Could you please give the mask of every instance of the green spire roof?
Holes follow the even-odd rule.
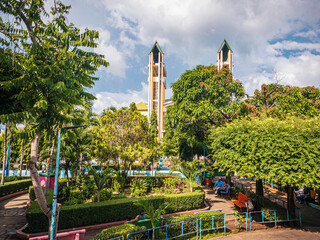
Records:
[[[156,41],[151,50],[149,53],[153,52],[154,53],[162,52],[160,53],[163,54],[163,52],[157,41]]]
[[[218,52],[220,52],[224,46],[225,45],[226,45],[228,49],[232,52],[233,52],[231,48],[226,40],[227,39],[224,39],[219,49],[218,48]]]

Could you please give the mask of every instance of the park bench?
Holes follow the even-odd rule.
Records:
[[[240,208],[240,209],[244,208],[248,210],[248,200],[251,198],[249,198],[240,192],[238,194],[238,199],[236,200],[231,200],[235,205],[236,206]]]

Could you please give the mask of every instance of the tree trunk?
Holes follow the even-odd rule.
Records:
[[[42,136],[42,133],[38,134],[36,134],[33,138],[31,142],[31,151],[29,164],[30,174],[32,179],[32,183],[34,188],[34,190],[39,206],[45,215],[49,218],[51,215],[51,208],[49,208],[44,193],[40,184],[39,175],[37,169],[37,162],[38,152],[39,142]]]
[[[69,187],[69,181],[68,168],[69,162],[67,161],[65,162],[66,166],[65,170],[66,174],[67,182],[67,187]]]
[[[6,146],[7,142],[7,132],[9,125],[9,120],[6,124],[5,128],[4,143],[3,150],[4,148],[3,155],[3,162],[2,160],[3,166],[2,172],[1,183],[3,186],[4,182],[5,172],[6,166],[7,150]]]
[[[289,186],[287,188],[287,206],[288,204],[287,208],[289,213],[289,219],[296,219],[295,208],[294,198],[294,194],[293,187]],[[294,226],[294,222],[290,221],[290,225],[293,226]]]
[[[49,159],[49,163],[47,171],[47,177],[46,182],[45,193],[46,197],[48,195],[48,191],[50,182],[50,177],[52,165],[53,154],[54,152],[55,142],[55,138],[53,138],[53,141],[51,150]]]
[[[263,184],[262,179],[258,179],[260,180],[256,180],[256,194],[260,196],[263,196],[264,195],[263,190]]]
[[[24,148],[24,139],[22,139],[22,143],[20,144],[22,144],[21,149],[21,153],[20,168],[20,174],[19,174],[21,178],[22,174],[22,168],[23,162]]]
[[[226,177],[226,181],[230,186],[231,184],[231,177],[232,176],[228,175]]]
[[[59,217],[61,205],[60,203],[57,203],[56,213],[56,217],[55,230],[55,234],[57,234],[58,228]],[[48,216],[49,222],[49,230],[48,234],[50,237],[51,229],[51,217],[52,219],[51,215],[49,218]],[[55,238],[56,240],[56,237]]]

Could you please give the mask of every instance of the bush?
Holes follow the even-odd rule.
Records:
[[[30,177],[26,177],[14,176],[8,176],[10,177],[5,177],[5,178],[4,182],[8,182],[20,180],[26,179],[30,179]]]
[[[132,198],[133,197],[144,196],[147,192],[148,187],[147,182],[143,179],[138,178],[133,180],[130,189]]]
[[[82,192],[84,197],[87,199],[91,198],[91,197],[94,193],[94,187],[95,187],[93,183],[89,183],[85,185],[82,188]]]
[[[169,205],[165,212],[169,213],[203,208],[205,192],[198,186],[194,186],[194,193],[187,193],[167,195],[161,195],[139,198],[130,198],[118,199],[95,203],[80,204],[73,206],[66,206],[62,205],[60,212],[59,223],[59,229],[63,229],[98,224],[124,220],[125,220],[128,215],[131,219],[135,217],[139,214],[139,209],[133,204],[138,201],[145,200],[152,202],[153,206],[156,208],[165,203]],[[27,210],[26,216],[28,223],[30,232],[42,232],[47,230],[48,224],[48,219],[41,211],[37,203],[38,202],[33,202],[31,206]]]
[[[125,240],[128,233],[130,233],[144,230],[147,228],[143,226],[136,226],[132,224],[124,224],[122,225],[116,226],[108,228],[104,230],[100,233],[96,235],[94,239],[97,240],[106,240],[112,238],[114,238],[120,236],[124,236]],[[141,235],[140,237],[142,237]]]
[[[29,179],[17,180],[15,181],[5,182],[4,185],[0,185],[0,197],[7,195],[24,190],[26,190],[32,185],[32,181],[30,177]]]
[[[114,180],[114,186],[113,186],[115,191],[117,192],[121,192],[124,187],[125,183],[125,178],[124,178],[121,176],[117,176]]]
[[[100,201],[106,201],[111,199],[112,194],[112,190],[105,188],[101,190],[100,193]],[[97,192],[94,196],[94,202],[97,202],[98,198],[98,194]]]
[[[31,186],[29,188],[29,197],[30,201],[36,201],[36,196],[34,190],[34,188],[35,187]],[[45,197],[49,199],[49,202],[53,202],[52,201],[54,190],[49,188],[48,195]],[[43,192],[46,190],[44,189],[46,188],[42,187]]]

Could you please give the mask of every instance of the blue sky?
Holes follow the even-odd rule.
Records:
[[[319,0],[302,1],[292,0],[263,1],[233,0],[227,1],[219,0],[70,0],[62,1],[73,6],[67,19],[81,29],[87,28],[100,31],[99,47],[94,51],[104,54],[110,63],[108,68],[100,69],[96,75],[101,78],[90,91],[98,98],[94,103],[94,111],[98,113],[111,105],[117,107],[127,106],[132,102],[147,101],[147,75],[148,53],[157,40],[164,52],[164,59],[167,70],[167,84],[168,88],[186,69],[191,69],[200,64],[206,65],[215,64],[217,56],[217,50],[225,37],[234,52],[234,78],[241,80],[247,92],[251,94],[264,83],[271,83],[277,81],[282,84],[287,84],[300,87],[313,85],[320,88],[320,5]],[[169,88],[165,98],[170,97],[172,93]]]

